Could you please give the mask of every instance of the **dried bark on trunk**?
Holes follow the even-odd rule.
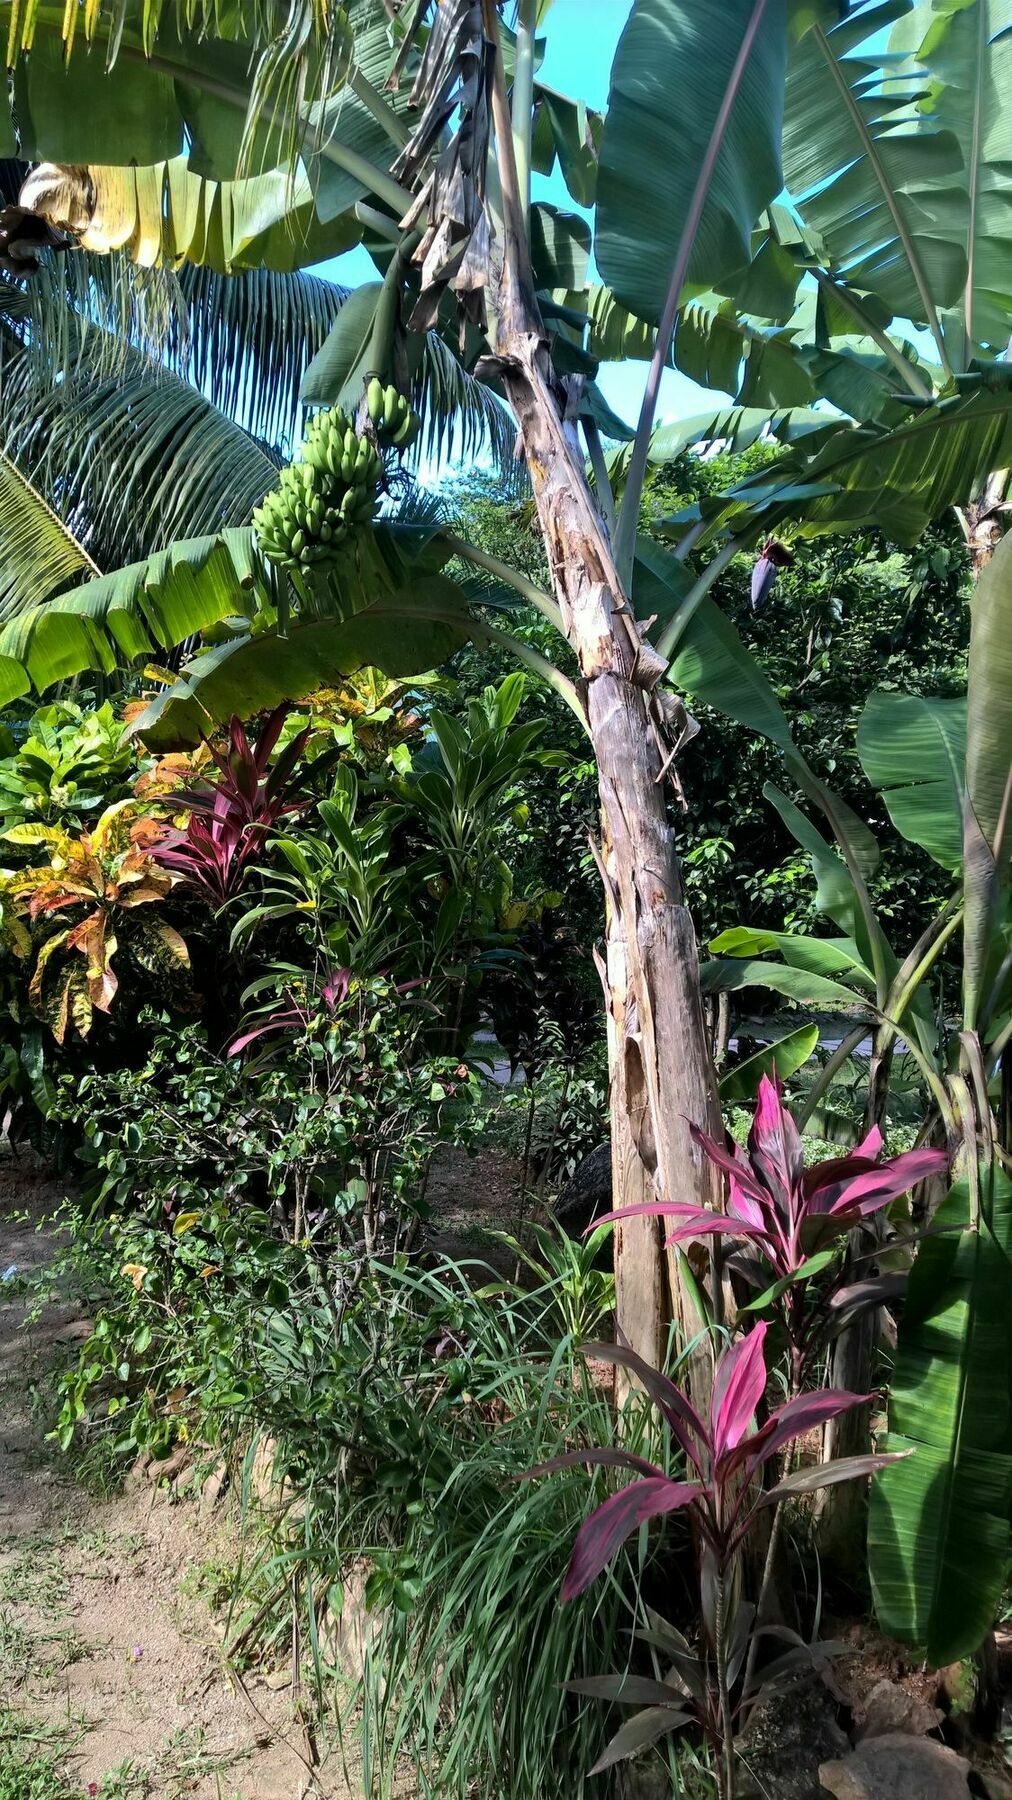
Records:
[[[536,314],[511,282],[508,259],[500,299],[497,359],[523,441],[553,580],[570,643],[577,657],[598,770],[602,825],[601,873],[605,885],[613,1162],[617,1208],[656,1195],[720,1207],[720,1177],[690,1138],[689,1120],[719,1134],[722,1126],[703,1013],[695,935],[683,898],[674,835],[664,801],[662,719],[651,692],[661,672],[654,653],[642,643],[615,569],[606,532],[585,477],[583,459],[563,423]],[[684,1343],[703,1325],[671,1253],[664,1251],[662,1221],[638,1220],[617,1229],[615,1257],[620,1328],[639,1352],[656,1360],[666,1350],[669,1323],[674,1322]],[[709,1379],[709,1354],[700,1348],[690,1379],[704,1393]]]

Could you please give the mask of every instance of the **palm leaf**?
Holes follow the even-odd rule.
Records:
[[[276,481],[278,461],[204,395],[174,373],[132,353],[118,374],[91,377],[89,338],[68,379],[39,385],[33,360],[24,356],[4,365],[3,440],[20,465],[43,490],[101,564],[151,554],[158,545],[177,538],[209,535],[227,526],[247,524],[253,509]]]
[[[981,1171],[982,1205],[979,1223],[971,1219],[969,1182],[961,1179],[937,1213],[934,1224],[951,1228],[921,1244],[909,1281],[890,1395],[887,1450],[914,1450],[914,1455],[883,1470],[873,1484],[869,1525],[870,1568],[877,1619],[885,1632],[915,1646],[937,1668],[974,1652],[993,1624],[1006,1574],[1012,1485],[1009,1372],[1012,1361],[1012,1314],[1007,1303],[1012,1275],[1012,1180],[998,1167]]]
[[[0,624],[99,571],[83,544],[79,542],[37,488],[0,445]]]

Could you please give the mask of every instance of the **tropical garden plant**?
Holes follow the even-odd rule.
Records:
[[[688,1139],[686,1120],[716,1130],[716,1096],[663,781],[687,732],[681,708],[663,697],[666,673],[792,750],[768,688],[706,596],[739,547],[879,520],[907,541],[948,504],[958,505],[975,545],[994,528],[990,472],[1002,468],[1010,401],[993,354],[1005,346],[1006,301],[990,271],[1003,194],[993,112],[1005,47],[977,5],[931,16],[904,7],[887,76],[867,47],[893,12],[744,0],[734,16],[674,0],[638,0],[618,47],[605,120],[537,86],[537,0],[520,5],[512,37],[492,4],[443,9],[426,37],[424,17],[361,0],[324,29],[325,56],[315,55],[314,22],[247,73],[246,47],[208,16],[176,21],[169,58],[178,85],[157,64],[158,21],[142,13],[113,27],[101,8],[79,35],[112,47],[104,105],[93,111],[73,51],[67,81],[77,164],[93,170],[77,187],[49,168],[31,178],[20,217],[40,211],[99,249],[116,229],[135,247],[204,261],[210,241],[180,227],[189,194],[232,206],[220,267],[270,261],[285,226],[307,260],[370,229],[383,239],[383,280],[355,293],[310,369],[302,392],[309,402],[365,410],[366,374],[406,390],[419,344],[447,343],[456,305],[468,319],[467,365],[506,396],[519,426],[557,594],[537,602],[562,625],[581,672],[574,702],[586,716],[601,779],[616,1069],[613,1127],[630,1202],[670,1190],[676,1169],[691,1169],[700,1205],[719,1198],[710,1167]],[[351,581],[312,618],[279,594],[246,535],[178,554],[144,626],[125,630],[151,572],[116,577],[118,644],[110,644],[108,598],[94,590],[84,633],[79,601],[59,600],[21,630],[18,687],[102,653],[140,652],[207,626],[252,589],[258,630],[205,653],[147,723],[153,741],[192,734],[195,707],[231,712],[240,672],[264,707],[357,655],[401,672],[411,658],[431,665],[474,627],[463,594],[432,573],[449,549],[431,532],[421,581],[369,559],[368,604]],[[673,527],[674,552],[640,554],[636,533],[647,461],[666,452],[653,429],[660,372],[670,359],[735,389],[739,407],[763,410],[791,452],[777,468]],[[618,1306],[652,1352],[672,1305],[687,1328],[699,1322],[653,1232],[624,1232]],[[641,416],[620,481],[609,482],[599,433],[618,430],[592,385],[600,356],[640,354],[651,362]],[[9,128],[22,154],[68,160],[45,99],[64,26],[32,20],[36,46]],[[557,164],[577,204],[593,203],[598,284],[588,281],[584,222],[533,200],[531,170]],[[216,155],[197,172],[185,158],[196,105],[217,123]],[[696,422],[688,441],[748,430],[741,412]],[[94,174],[118,159],[154,172],[149,185]],[[691,66],[674,155],[671,84]],[[441,97],[453,91],[463,111],[441,147]],[[201,41],[210,33],[222,64],[209,90]],[[629,1122],[645,1109],[652,1123],[648,1162]],[[167,609],[176,568],[187,572],[187,606]],[[253,195],[267,204],[251,237],[241,224]],[[17,59],[29,25],[10,13],[11,56]],[[818,397],[844,399],[845,418],[811,410]],[[928,331],[934,361],[912,347],[910,327]],[[656,892],[639,891],[643,867],[664,875]],[[462,199],[444,213],[449,169]],[[493,152],[500,180],[487,188],[483,170]],[[585,442],[561,429],[569,407]],[[509,571],[484,570],[516,592]]]
[[[5,354],[34,417],[47,295],[72,367],[108,350],[113,244],[138,263],[214,270],[197,292],[205,345],[220,327],[243,336],[243,368],[271,365],[269,416],[292,421],[275,452],[227,419],[232,490],[200,490],[212,440],[164,511],[148,504],[125,566],[95,557],[101,498],[51,477],[30,449],[0,459],[0,518],[6,517],[0,695],[11,701],[82,672],[149,664],[160,688],[133,723],[151,750],[190,748],[235,713],[251,719],[370,663],[395,680],[438,665],[468,641],[507,651],[551,685],[586,731],[596,765],[615,1186],[617,1320],[644,1366],[662,1366],[672,1322],[680,1329],[695,1416],[710,1417],[709,1333],[729,1323],[737,1297],[714,1277],[708,1294],[657,1223],[657,1206],[688,1205],[694,1229],[721,1212],[720,1103],[703,999],[759,986],[801,1003],[849,1009],[854,1025],[801,1106],[814,1108],[871,1025],[873,1053],[864,1132],[881,1127],[901,1033],[928,1096],[920,1134],[957,1177],[917,1255],[901,1330],[893,1428],[920,1453],[884,1471],[876,1491],[872,1568],[884,1618],[935,1655],[973,1647],[992,1614],[1007,1545],[1010,1490],[1006,1219],[1008,1142],[1009,560],[999,537],[1012,439],[1005,120],[1011,38],[993,1],[634,0],[616,53],[604,116],[539,82],[539,28],[551,28],[549,1],[448,0],[437,7],[357,0],[333,14],[265,6],[253,18],[139,5],[51,15],[9,0],[0,8],[13,75],[0,127],[5,153],[36,165],[3,216]],[[936,703],[872,703],[858,748],[894,820],[956,877],[946,909],[910,949],[894,949],[869,895],[878,849],[866,824],[809,766],[768,679],[712,598],[737,556],[757,558],[749,604],[769,609],[798,539],[881,527],[902,547],[951,508],[976,570],[964,744]],[[770,796],[812,862],[837,939],[736,927],[701,972],[677,850],[680,765],[696,731],[687,695],[770,741],[818,828],[789,793]],[[461,400],[489,433],[516,428],[553,590],[461,536],[415,494],[401,454],[419,421],[450,421]],[[310,345],[298,280],[286,288],[301,354],[256,351],[245,295],[279,294],[267,276],[364,241],[380,276],[343,300],[312,294],[337,315]],[[640,529],[647,472],[694,445],[747,446],[761,434],[782,447],[774,461]],[[180,352],[153,347],[143,319],[129,329],[131,418],[109,399],[113,466],[145,410],[156,436]],[[661,375],[670,363],[733,399],[671,430],[655,423]],[[648,365],[637,430],[613,416],[594,381],[601,361],[633,358]],[[953,1030],[925,983],[959,932],[963,953],[960,1019]],[[558,659],[502,623],[522,601],[559,636]],[[583,218],[538,199],[534,174],[557,169]],[[172,419],[208,418],[200,380],[176,395]],[[439,719],[437,737],[451,799],[458,741]],[[957,1525],[971,1515],[972,1577],[964,1580]],[[923,1381],[924,1345],[944,1342],[936,1383]],[[294,382],[313,415],[296,450]],[[858,1340],[845,1330],[833,1358],[850,1367]],[[794,1067],[800,1043],[770,1053]]]

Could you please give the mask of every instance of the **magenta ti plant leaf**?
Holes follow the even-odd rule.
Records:
[[[812,1279],[835,1263],[839,1282],[840,1257],[847,1233],[917,1184],[944,1171],[949,1159],[944,1150],[916,1149],[885,1159],[881,1133],[874,1128],[851,1154],[804,1168],[801,1136],[782,1098],[779,1080],[763,1076],[746,1149],[732,1143],[721,1145],[694,1124],[690,1126],[693,1138],[728,1178],[727,1210],[717,1214],[677,1201],[658,1200],[607,1214],[596,1225],[636,1216],[663,1216],[673,1223],[667,1242],[673,1245],[710,1236],[739,1240],[759,1251],[774,1279],[751,1309],[779,1307],[793,1351],[793,1387],[798,1388],[817,1333],[807,1300]],[[819,1331],[829,1322],[819,1319]]]
[[[676,1481],[648,1460],[616,1448],[576,1449],[526,1472],[525,1479],[580,1464],[626,1468],[637,1478],[604,1501],[588,1517],[577,1536],[562,1591],[563,1601],[573,1600],[601,1573],[627,1537],[645,1521],[686,1509],[720,1574],[727,1571],[767,1496],[754,1487],[754,1477],[764,1464],[814,1427],[868,1400],[870,1396],[829,1389],[802,1395],[773,1410],[756,1430],[749,1430],[768,1384],[764,1351],[767,1326],[760,1322],[742,1339],[724,1351],[716,1365],[709,1422],[705,1424],[677,1386],[625,1346],[589,1345],[587,1353],[623,1366],[636,1376],[660,1412],[699,1481]],[[840,1480],[850,1478],[843,1464],[803,1470],[804,1484],[791,1491],[804,1491]],[[851,1458],[850,1474],[855,1477],[871,1472],[890,1458]]]

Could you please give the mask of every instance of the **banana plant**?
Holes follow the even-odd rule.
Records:
[[[1012,1345],[1006,1304],[1012,1272],[1012,1148],[1008,1136],[1009,1045],[1012,1040],[1012,913],[1007,822],[1012,791],[1012,710],[1009,703],[1012,542],[1004,541],[984,570],[973,596],[966,700],[873,693],[857,729],[857,754],[901,835],[925,848],[952,882],[952,895],[898,966],[871,905],[862,867],[862,840],[829,808],[838,844],[830,845],[782,794],[771,796],[814,862],[820,908],[847,936],[819,938],[735,929],[716,940],[707,982],[734,987],[757,983],[806,1000],[847,1006],[859,1021],[812,1087],[798,1116],[804,1122],[863,1032],[873,1032],[872,1111],[883,1110],[891,1053],[901,1032],[919,1071],[927,1106],[921,1133],[947,1145],[957,1179],[930,1219],[931,1234],[920,1246],[909,1278],[889,1407],[889,1447],[918,1453],[883,1472],[872,1491],[869,1548],[873,1590],[882,1627],[941,1665],[974,1651],[993,1622],[1006,1571],[1012,1501]],[[962,1013],[950,1023],[929,982],[944,947],[962,943]]]
[[[408,392],[421,335],[460,344],[466,368],[510,405],[526,463],[555,592],[541,594],[521,573],[472,558],[560,627],[564,667],[540,666],[585,720],[600,771],[609,1007],[614,1029],[613,1131],[631,1202],[687,1183],[699,1205],[718,1205],[719,1185],[689,1136],[689,1120],[715,1134],[720,1124],[693,941],[663,787],[693,726],[671,680],[788,746],[774,698],[707,594],[737,552],[794,531],[847,530],[871,516],[908,541],[937,509],[972,506],[1011,442],[1012,394],[995,355],[1011,309],[986,244],[1007,241],[1008,170],[997,103],[1006,41],[990,0],[923,10],[900,0],[843,9],[832,0],[633,0],[614,60],[604,120],[538,82],[538,0],[518,0],[515,36],[503,31],[500,0],[398,6],[394,0],[354,0],[334,13],[269,1],[241,25],[207,1],[171,10],[147,0],[61,12],[3,0],[0,17],[16,68],[8,147],[49,165],[118,171],[46,216],[97,242],[105,206],[129,245],[193,259],[220,229],[220,266],[267,259],[278,240],[280,183],[292,196],[283,224],[307,254],[317,225],[368,242],[380,277],[319,352],[313,402],[330,405],[374,374]],[[192,741],[206,720],[296,697],[353,657],[403,673],[408,658],[446,654],[466,626],[445,592],[412,581],[421,609],[335,620],[261,613],[267,629],[203,653],[150,721],[155,742]],[[669,527],[675,548],[667,556],[637,537],[661,375],[671,362],[700,371],[740,407],[803,408],[853,392],[854,414],[797,438],[770,476]],[[643,1354],[658,1359],[672,1313],[690,1340],[700,1318],[655,1233],[625,1230],[618,1265],[619,1319]],[[594,379],[603,350],[646,362],[643,400],[619,495],[611,484],[601,437],[631,435],[605,406]],[[531,171],[556,166],[593,228],[538,199]],[[189,223],[192,194],[170,186],[181,159],[206,183],[197,227]],[[7,231],[8,256],[38,240],[38,214],[28,205]],[[267,230],[232,229],[252,178]],[[885,949],[864,920],[879,1004],[890,977]],[[931,363],[910,346],[915,327],[933,342]],[[893,23],[904,37],[883,57],[882,30]],[[589,281],[591,242],[601,282]]]

